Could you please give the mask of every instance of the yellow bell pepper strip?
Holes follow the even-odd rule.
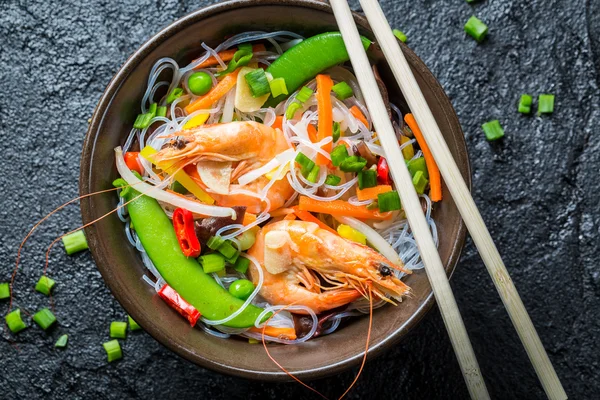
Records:
[[[147,146],[140,151],[140,155],[145,159],[154,164],[159,168],[172,176],[174,172],[174,178],[190,192],[196,196],[201,202],[208,204],[214,204],[215,200],[211,197],[182,169],[177,170],[170,165],[163,163],[156,164],[154,160],[154,154],[158,153],[154,148]]]
[[[340,224],[337,229],[338,234],[343,238],[365,245],[366,245],[366,236],[357,230],[349,226],[344,224]]]
[[[405,160],[411,160],[414,156],[414,147],[412,144],[408,144],[402,149],[402,153]],[[401,136],[400,139],[400,144],[403,145],[411,140],[411,139],[406,136]]]
[[[186,123],[183,128],[183,130],[186,130],[195,128],[204,124],[208,119],[210,115],[210,114],[206,113],[202,113],[193,117],[189,120]]]

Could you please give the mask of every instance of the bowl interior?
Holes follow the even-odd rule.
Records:
[[[198,11],[174,23],[155,36],[131,57],[111,82],[98,105],[87,135],[82,155],[80,185],[81,195],[110,188],[117,175],[113,149],[123,143],[139,110],[139,106],[152,65],[161,57],[173,57],[182,66],[200,53],[202,41],[214,47],[228,35],[251,30],[291,30],[306,36],[337,29],[330,7],[317,1],[237,1],[221,4]],[[173,310],[167,306],[141,278],[145,270],[138,253],[127,241],[121,221],[114,214],[86,229],[91,251],[106,282],[122,305],[142,327],[160,342],[183,357],[205,367],[230,374],[259,379],[282,380],[288,378],[266,355],[262,345],[249,345],[246,341],[220,339],[193,328]],[[363,355],[369,318],[353,320],[333,335],[318,338],[296,346],[271,345],[271,354],[288,370],[303,378],[314,378],[334,373],[357,363]],[[397,307],[387,306],[374,311],[370,356],[375,355],[398,340],[421,319],[432,303],[431,289],[424,271],[418,271],[405,280],[413,289],[413,295]],[[418,57],[407,48],[402,47],[464,178],[470,183],[469,164],[463,135],[452,107],[439,84]],[[434,214],[440,239],[440,255],[449,275],[453,271],[464,241],[464,227],[448,190],[444,187],[444,200],[435,206]],[[82,213],[85,224],[116,208],[117,198],[114,191],[82,200]],[[397,104],[403,103],[401,94],[383,58],[376,55],[374,59],[388,87],[392,100]],[[356,16],[362,34],[373,39],[365,20]]]

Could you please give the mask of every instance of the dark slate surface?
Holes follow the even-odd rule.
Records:
[[[579,399],[598,397],[600,300],[598,171],[600,167],[597,130],[600,123],[598,80],[600,68],[600,2],[585,0],[481,1],[472,6],[461,0],[393,1],[383,1],[388,18],[409,35],[409,44],[434,72],[452,100],[464,129],[473,165],[475,197],[569,396]],[[4,146],[0,160],[0,231],[2,235],[0,281],[9,280],[18,244],[35,221],[60,204],[76,196],[79,156],[87,122],[106,84],[130,53],[166,24],[210,1],[143,0],[124,4],[102,0],[9,2],[3,1],[0,16],[0,137]],[[146,398],[185,399],[199,398],[280,399],[312,396],[296,384],[265,384],[224,376],[198,368],[172,354],[145,333],[135,333],[123,343],[125,359],[107,366],[101,343],[108,339],[108,324],[127,315],[110,294],[87,252],[70,258],[58,247],[51,257],[50,273],[59,281],[55,299],[59,326],[48,334],[33,326],[20,334],[12,346],[2,325],[0,347],[0,398]],[[490,391],[494,398],[543,398],[543,392],[472,243],[468,242],[452,284]],[[368,363],[350,398],[464,398],[468,396],[438,311],[434,310],[406,339],[387,354]],[[47,222],[25,249],[23,266],[15,290],[19,306],[32,311],[47,305],[47,298],[31,290],[43,267],[45,248],[57,235],[81,224],[77,206],[71,206]],[[556,93],[556,112],[541,118],[518,115],[515,110],[520,93]],[[480,46],[463,34],[462,26],[473,12],[490,26],[489,38]],[[352,380],[355,370],[313,384],[330,397],[338,396]],[[498,117],[506,130],[506,139],[494,147],[485,141],[480,124]],[[71,334],[68,350],[56,352],[51,345],[63,331]]]

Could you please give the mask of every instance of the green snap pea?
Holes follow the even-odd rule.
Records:
[[[250,281],[245,279],[240,279],[235,281],[230,285],[229,289],[229,293],[238,299],[245,300],[251,295],[255,288],[254,284]]]
[[[188,79],[188,86],[191,92],[195,95],[199,96],[204,95],[209,92],[213,85],[212,79],[210,75],[206,72],[200,71],[201,72],[196,72],[190,75]]]

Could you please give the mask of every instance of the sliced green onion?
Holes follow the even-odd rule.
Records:
[[[289,119],[293,119],[296,112],[302,107],[301,104],[295,101],[288,106],[288,107],[286,111],[286,119],[291,120]]]
[[[237,45],[238,50],[252,51],[253,47],[251,43],[241,43]]]
[[[248,258],[244,257],[239,257],[233,267],[236,271],[242,273],[246,273],[250,264],[250,260]]]
[[[33,319],[43,330],[47,330],[50,326],[56,322],[56,318],[52,312],[49,309],[45,308],[33,315]]]
[[[171,190],[177,193],[182,194],[188,194],[189,192],[182,184],[175,180],[171,186]]]
[[[335,93],[339,100],[344,100],[352,96],[353,94],[353,90],[346,82],[342,81],[332,86],[332,91]]]
[[[332,135],[333,141],[334,143],[338,141],[341,135],[340,126],[341,125],[337,122],[333,122],[333,131]]]
[[[303,153],[299,152],[296,157],[295,160],[300,166],[301,168],[301,172],[304,177],[307,177],[309,173],[314,169],[315,163]]]
[[[504,131],[498,120],[494,120],[483,124],[482,127],[488,141],[492,141],[500,139],[504,136]]]
[[[148,127],[153,116],[151,113],[146,113],[144,114],[139,114],[134,123],[133,127],[136,129],[144,129]]]
[[[341,181],[341,177],[332,174],[328,174],[326,179],[325,182],[326,185],[335,186],[337,186]]]
[[[429,183],[427,179],[424,176],[423,172],[421,171],[417,171],[412,180],[414,186],[417,193],[419,194],[423,194],[428,183]]]
[[[424,177],[428,179],[429,176],[424,157],[420,157],[415,159],[414,159],[407,162],[407,166],[412,178],[418,171],[422,171]]]
[[[131,331],[135,331],[140,330],[142,329],[140,325],[130,316],[128,314],[128,320],[129,328]]]
[[[276,97],[282,95],[287,95],[288,93],[287,87],[284,78],[279,77],[281,78],[276,78],[270,81],[269,84],[271,93],[273,97]]]
[[[66,334],[61,335],[54,345],[55,348],[64,348],[67,346],[68,340],[68,335]]]
[[[157,108],[156,115],[158,117],[166,117],[167,109],[167,107],[165,106],[161,106]]]
[[[219,252],[226,258],[229,259],[233,258],[238,251],[237,248],[232,245],[230,241],[226,241],[220,245],[217,250]]]
[[[156,116],[157,108],[158,107],[156,103],[151,103],[149,109],[147,113],[151,115],[152,117],[150,118],[154,118]]]
[[[63,244],[68,255],[71,255],[77,252],[88,249],[88,244],[83,230],[80,230],[65,236],[62,239]]]
[[[9,283],[0,283],[0,300],[5,299],[10,297],[10,288]]]
[[[107,354],[107,358],[108,362],[110,362],[121,359],[122,357],[122,351],[119,342],[115,339],[104,343],[103,346]]]
[[[210,249],[215,250],[217,250],[224,242],[224,240],[219,236],[212,236],[214,237],[210,237],[207,243],[207,245]]]
[[[538,115],[544,114],[553,113],[555,96],[550,94],[541,94],[538,98]]]
[[[239,250],[238,252],[237,250],[232,257],[228,258],[226,258],[227,263],[234,265],[238,258],[240,254]],[[225,270],[223,270],[223,273],[225,273]]]
[[[349,157],[349,155],[347,149],[344,145],[340,144],[334,148],[333,149],[330,154],[331,156],[331,160],[333,165],[337,167],[341,165],[341,164],[345,159]]]
[[[119,338],[124,339],[126,338],[127,330],[127,323],[125,322],[115,321],[110,323],[110,337],[113,338]]]
[[[359,188],[360,190],[377,186],[377,172],[369,169],[369,170],[360,171],[358,174],[358,182]]]
[[[198,262],[199,261],[205,273],[210,273],[219,271],[225,268],[225,258],[221,254],[215,253],[210,253],[212,254],[207,254],[203,256],[199,257]]]
[[[176,87],[178,88],[175,88],[168,94],[166,102],[168,103],[166,104],[171,104],[173,101],[180,97],[184,94],[184,90],[182,88]]]
[[[309,88],[305,86],[300,89],[300,90],[296,96],[296,100],[297,100],[302,103],[306,102],[313,94],[315,92]]]
[[[404,43],[406,43],[407,39],[407,36],[401,31],[397,29],[393,29],[393,33],[395,37],[399,40]]]
[[[248,73],[244,77],[250,88],[253,97],[259,97],[264,95],[270,93],[270,86],[266,75],[264,69],[258,68]]]
[[[399,196],[396,190],[384,193],[378,194],[378,200],[379,208],[380,212],[385,212],[399,210],[401,209],[401,205]]]
[[[472,15],[467,22],[464,27],[465,32],[474,38],[477,42],[481,42],[487,34],[488,30],[488,26],[476,17]]]
[[[229,63],[226,69],[215,74],[216,77],[220,77],[230,73],[234,71],[239,67],[245,66],[249,63],[253,56],[251,45],[249,49],[243,46],[241,49],[238,47],[239,50],[234,53],[233,57]],[[257,95],[253,97],[258,97]]]
[[[306,178],[307,178],[307,180],[313,183],[316,183],[317,181],[320,170],[320,167],[317,165],[315,165],[310,172]]]
[[[55,285],[55,281],[50,278],[46,276],[41,276],[35,287],[35,290],[46,295],[47,296],[49,296],[52,290]]]
[[[362,170],[367,164],[367,160],[361,157],[357,156],[350,156],[342,161],[339,167],[343,172],[358,172]]]
[[[370,47],[372,43],[370,40],[365,37],[361,35],[360,38],[363,45],[365,51],[367,51]]]
[[[526,94],[521,95],[521,96],[519,104],[518,109],[519,112],[525,114],[531,114],[532,99],[533,101],[532,96],[527,94]]]
[[[6,315],[5,320],[7,325],[11,332],[16,334],[27,327],[23,321],[21,317],[20,309],[17,309]]]

